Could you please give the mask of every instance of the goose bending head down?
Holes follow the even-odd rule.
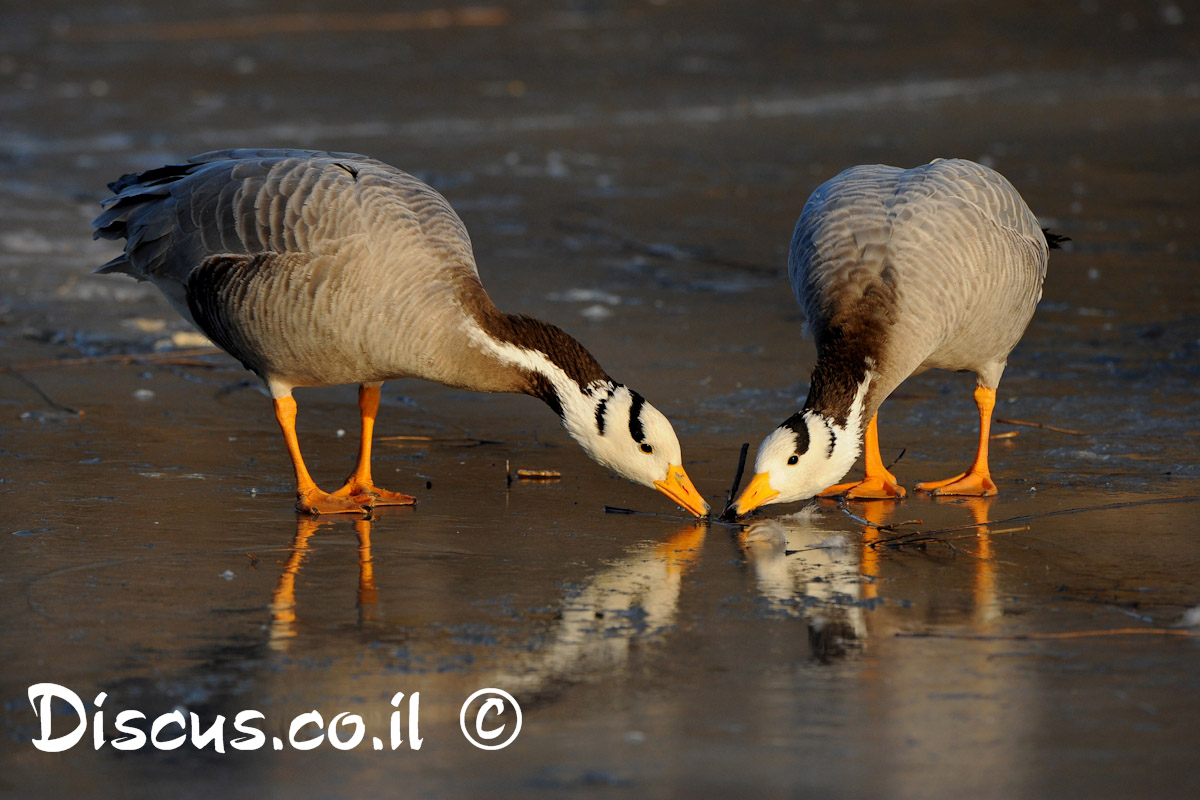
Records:
[[[758,451],[753,479],[726,512],[741,515],[763,505],[798,501],[815,495],[894,500],[906,494],[880,458],[877,422],[879,405],[905,378],[929,368],[975,372],[978,378],[974,396],[980,419],[980,436],[974,461],[966,472],[948,479],[917,484],[917,490],[938,494],[987,496],[997,492],[988,467],[988,437],[998,381],[1041,296],[1049,250],[1065,238],[1046,232],[1010,183],[992,169],[966,160],[939,160],[909,170],[874,164],[849,168],[813,191],[795,227],[789,254],[789,279],[813,333],[818,355],[805,406],[766,437]],[[866,476],[860,481],[836,484],[851,468],[863,452]]]
[[[96,238],[125,239],[124,252],[96,271],[124,273],[154,283],[181,314],[267,383],[295,472],[299,510],[311,513],[359,512],[373,505],[414,503],[413,497],[378,489],[371,478],[371,441],[382,381],[413,377],[477,391],[525,393],[543,399],[592,458],[630,481],[656,489],[699,517],[709,510],[683,469],[680,446],[669,420],[637,393],[612,379],[581,344],[558,328],[528,316],[504,314],[494,306],[480,282],[468,233],[443,196],[410,174],[361,155],[293,150],[237,150],[215,152],[117,179],[94,225]],[[321,492],[304,465],[296,433],[293,388],[358,383],[362,431],[357,466],[340,490]]]

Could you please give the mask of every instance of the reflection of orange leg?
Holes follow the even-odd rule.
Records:
[[[974,580],[975,615],[981,620],[992,617],[997,606],[995,569],[989,531],[987,526],[989,521],[988,505],[994,501],[973,496],[960,501],[966,503],[977,525],[977,564]]]
[[[970,511],[977,526],[976,549],[974,555],[976,563],[973,579],[973,595],[974,599],[973,616],[978,630],[983,631],[983,626],[995,620],[1001,613],[1001,604],[997,597],[997,588],[996,566],[988,527],[989,521],[989,507],[995,500],[972,496],[950,502],[961,504]]]
[[[335,496],[320,490],[313,480],[306,467],[302,458],[295,427],[296,415],[296,404],[294,398],[290,395],[276,399],[274,403],[276,417],[283,434],[294,467],[297,486],[297,498],[296,509],[301,512],[314,514],[329,513],[363,513],[363,505],[348,498]]]
[[[894,475],[887,470],[882,461],[879,449],[876,414],[870,419],[864,438],[865,476],[862,481],[839,484],[830,487],[819,493],[818,497],[835,497],[842,496],[852,499],[890,499],[903,498],[906,493],[903,487],[898,485]]]
[[[307,518],[298,518],[297,523],[297,531],[291,547],[291,552],[273,592],[270,606],[271,620],[269,631],[269,642],[272,649],[285,650],[289,640],[297,635],[295,625],[297,618],[296,611],[295,582],[309,551],[308,541],[317,531],[321,523]]]
[[[378,593],[375,585],[370,541],[371,523],[370,519],[363,519],[355,522],[356,533],[359,541],[358,553],[359,561],[359,580],[357,598],[360,623],[376,620],[377,616]]]
[[[362,424],[358,462],[355,470],[347,479],[345,485],[331,494],[336,497],[345,497],[364,505],[411,505],[416,502],[415,498],[409,495],[382,490],[375,486],[372,480],[370,465],[374,422],[377,415],[380,399],[380,388],[378,384],[370,385],[363,384],[359,390],[359,401]]]
[[[878,527],[887,523],[894,507],[886,504],[866,504],[863,509],[862,516],[873,525],[864,525],[859,571],[863,578],[861,599],[871,599],[878,596],[877,582],[880,577],[879,551],[875,544],[882,538]]]
[[[945,480],[919,483],[915,489],[938,495],[955,495],[988,496],[997,494],[997,487],[991,479],[988,464],[988,448],[991,418],[996,396],[995,390],[978,385],[973,395],[979,411],[980,421],[980,437],[976,455],[973,463],[967,472]]]

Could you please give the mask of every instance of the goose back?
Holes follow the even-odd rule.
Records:
[[[411,376],[482,391],[530,391],[529,376],[502,364],[481,343],[480,333],[520,336],[522,318],[499,313],[481,285],[466,228],[443,196],[414,176],[376,160],[354,154],[283,150],[235,150],[206,153],[183,163],[124,177],[110,186],[115,192],[94,224],[97,237],[127,240],[124,252],[97,271],[120,271],[156,283],[179,312],[281,393],[297,386],[379,381]],[[579,370],[604,375],[589,354]]]

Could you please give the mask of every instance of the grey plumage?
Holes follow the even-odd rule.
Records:
[[[281,150],[235,150],[202,154],[181,165],[163,167],[116,181],[95,226],[97,238],[127,239],[125,252],[97,271],[125,273],[157,284],[178,311],[249,368],[270,382],[292,386],[327,385],[415,377],[482,391],[526,391],[530,376],[501,368],[473,342],[463,316],[499,334],[524,320],[497,312],[480,284],[467,230],[442,195],[408,173],[370,158],[352,154]],[[586,380],[608,377],[581,347],[571,354]],[[565,336],[556,340],[543,345],[568,347]]]
[[[1010,353],[1025,330],[1040,297],[1047,264],[1047,239],[1035,218],[1011,184],[994,170],[965,160],[940,160],[908,170],[880,165],[857,166],[843,172],[813,191],[795,227],[789,258],[791,283],[817,343],[819,364],[807,406],[843,419],[870,358],[876,375],[866,395],[864,417],[873,417],[883,400],[909,375],[931,368],[977,372],[982,385],[995,389]]]

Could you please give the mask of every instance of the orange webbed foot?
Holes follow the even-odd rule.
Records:
[[[314,515],[348,513],[363,514],[369,512],[373,503],[371,497],[353,497],[327,493],[317,489],[297,493],[296,511]]]
[[[985,497],[998,494],[998,489],[988,474],[971,471],[945,480],[918,483],[915,488],[919,491],[925,492],[936,496],[943,496],[948,495]]]
[[[879,452],[877,413],[871,417],[864,435],[865,476],[862,481],[837,484],[817,493],[820,498],[843,498],[861,500],[888,499],[894,500],[906,497],[906,490],[897,483],[895,477],[883,463]]]
[[[335,497],[348,499],[363,506],[394,506],[413,505],[417,502],[415,497],[400,493],[392,492],[378,488],[371,482],[363,482],[350,480],[342,487],[331,494]]]
[[[881,476],[869,476],[858,482],[850,482],[831,486],[819,493],[817,497],[826,498],[836,498],[840,497],[863,500],[872,499],[903,499],[906,495],[905,489],[897,483],[891,473]]]

